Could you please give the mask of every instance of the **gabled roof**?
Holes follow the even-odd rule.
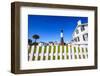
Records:
[[[88,26],[88,23],[84,23],[76,26],[79,26],[77,27],[82,26]]]

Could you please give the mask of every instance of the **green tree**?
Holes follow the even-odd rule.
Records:
[[[35,41],[40,38],[40,36],[36,34],[32,36],[34,38],[32,39],[36,39],[35,40],[33,45],[37,45],[38,43]]]

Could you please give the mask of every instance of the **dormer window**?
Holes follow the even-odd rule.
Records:
[[[76,34],[80,33],[78,32],[80,31],[76,30]]]
[[[81,28],[81,31],[84,31],[85,29],[84,24]]]
[[[88,33],[87,33],[83,35],[83,39],[84,41],[88,41]]]

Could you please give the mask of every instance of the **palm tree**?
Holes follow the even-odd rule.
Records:
[[[31,47],[32,43],[32,40],[30,39],[28,39],[28,43]]]
[[[34,40],[35,38],[34,44],[35,42],[35,46],[37,44],[36,41],[36,40],[40,38],[40,36],[36,34],[32,36],[33,38]]]

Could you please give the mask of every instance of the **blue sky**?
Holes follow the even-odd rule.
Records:
[[[28,15],[28,39],[32,39],[33,41],[35,40],[31,37],[35,34],[38,34],[40,37],[40,39],[38,39],[38,43],[39,41],[46,42],[55,41],[60,42],[60,32],[62,28],[64,32],[64,41],[67,42],[71,40],[72,38],[72,34],[74,30],[77,25],[77,21],[80,20],[81,20],[82,23],[86,23],[88,22],[88,18],[86,17],[81,17],[67,16],[55,16],[41,15]]]

